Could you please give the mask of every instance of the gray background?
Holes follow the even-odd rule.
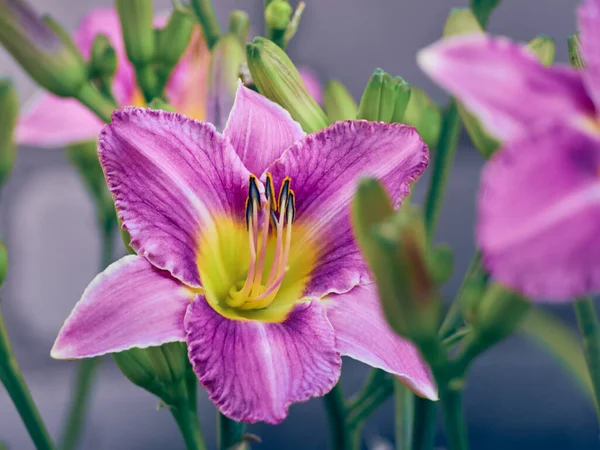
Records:
[[[8,244],[11,260],[9,279],[2,293],[3,310],[19,362],[50,430],[56,436],[64,412],[76,364],[50,360],[49,351],[60,326],[89,281],[96,274],[99,251],[93,210],[80,182],[61,151],[22,148],[13,177],[4,190],[0,210],[0,230]],[[468,380],[465,403],[473,449],[579,449],[598,448],[598,430],[591,402],[577,389],[556,363],[531,343],[517,336],[502,344],[477,362]],[[374,67],[380,67],[426,89],[440,103],[447,97],[422,75],[415,63],[415,51],[438,38],[450,7],[467,5],[467,0],[310,0],[299,32],[289,48],[296,63],[312,67],[324,81],[332,76],[345,82],[357,99]],[[178,449],[184,447],[169,413],[156,410],[156,399],[127,382],[108,359],[102,368],[94,397],[83,449]],[[454,167],[442,213],[437,240],[451,244],[457,251],[456,272],[447,292],[454,292],[473,250],[474,201],[481,160],[463,136],[463,144]],[[544,32],[559,41],[558,60],[566,61],[565,36],[575,31],[574,8],[578,2],[565,0],[506,0],[491,19],[490,30],[524,41]],[[325,449],[327,441],[327,424],[321,401],[292,406],[288,420],[280,426],[255,425],[249,429],[263,437],[262,449]],[[110,0],[34,0],[40,12],[50,13],[72,31],[89,7],[111,4]],[[6,441],[13,450],[33,448],[5,392],[0,389],[0,441]],[[365,446],[378,449],[379,436],[391,440],[393,415],[390,401],[371,419],[365,431]],[[256,32],[262,28],[261,10],[262,0],[216,0],[219,17],[224,25],[231,8],[245,8],[251,15]],[[10,76],[16,82],[24,100],[33,95],[34,85],[0,48],[0,76]],[[215,410],[201,391],[201,418],[209,448],[214,448]],[[344,364],[344,382],[347,393],[357,389],[367,370],[360,364],[347,359]],[[553,307],[554,311],[572,322],[571,307]],[[157,7],[167,7],[168,1],[156,2]],[[421,199],[425,182],[420,182]]]

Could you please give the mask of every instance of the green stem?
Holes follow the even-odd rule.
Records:
[[[149,65],[138,67],[135,68],[137,84],[139,85],[147,105],[155,98],[160,96],[161,83],[157,74],[153,67]]]
[[[414,416],[412,436],[412,450],[432,450],[434,445],[436,429],[437,409],[437,404],[429,400],[419,397],[415,397],[414,408]]]
[[[448,450],[468,450],[469,447],[468,443],[462,403],[462,395],[460,390],[452,389],[442,384],[440,388],[440,399],[444,420]]]
[[[97,115],[103,122],[110,124],[112,113],[117,107],[117,105],[109,99],[102,95],[98,89],[90,84],[86,84],[75,98]]]
[[[415,395],[402,383],[398,379],[394,379],[395,413],[395,432],[396,450],[408,450],[412,448],[412,435],[414,419],[414,411]]]
[[[432,242],[435,232],[445,189],[449,173],[457,150],[460,127],[460,118],[458,112],[456,101],[452,98],[444,115],[442,125],[438,147],[434,155],[434,159],[430,184],[425,202],[424,211],[428,241]]]
[[[75,388],[73,393],[62,433],[59,448],[62,450],[72,450],[76,448],[81,438],[86,420],[90,401],[91,391],[95,377],[101,362],[101,358],[86,359],[79,363],[74,384]],[[113,252],[114,220],[106,219],[99,217],[101,236],[101,255],[100,270],[104,270],[113,260]],[[101,211],[101,207],[97,208]]]
[[[350,428],[347,424],[346,415],[346,407],[340,383],[338,383],[330,392],[323,397],[328,415],[330,429],[331,447],[332,450],[352,450],[353,446],[353,435]]]
[[[192,0],[191,5],[202,27],[202,30],[209,50],[213,48],[213,47],[219,39],[221,34],[220,26],[211,0]]]
[[[580,332],[582,338],[585,357],[587,364],[594,391],[596,408],[600,420],[600,326],[593,301],[588,298],[584,298],[575,301],[574,306]]]
[[[200,426],[197,411],[190,406],[190,402],[186,399],[171,407],[171,412],[177,424],[184,439],[187,450],[206,450],[206,447]]]
[[[356,430],[361,429],[363,424],[374,411],[394,393],[394,384],[384,371],[378,369],[374,369],[374,375],[370,377],[370,381],[365,382],[365,387],[361,393],[356,399],[347,406],[346,411],[346,422],[350,428]]]
[[[218,450],[226,450],[230,449],[243,440],[245,429],[245,424],[230,419],[219,412],[217,412],[217,427],[218,433],[217,438]]]
[[[35,404],[16,360],[9,340],[4,321],[0,311],[0,380],[4,385],[16,408],[37,450],[52,450],[54,447],[44,423]]]

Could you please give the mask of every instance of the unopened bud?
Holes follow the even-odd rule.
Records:
[[[105,35],[99,34],[95,36],[92,46],[89,67],[89,72],[90,78],[101,78],[112,79],[112,78],[116,72],[118,63],[116,53],[111,44],[110,39]]]
[[[244,51],[238,37],[231,32],[222,36],[213,48],[208,79],[207,118],[208,122],[213,123],[218,130],[224,129],[230,111],[233,105],[239,81],[240,68],[245,59]]]
[[[580,69],[584,67],[584,61],[581,55],[581,51],[579,37],[576,33],[568,37],[568,52],[571,65],[576,68]]]
[[[483,33],[483,29],[479,23],[471,10],[467,8],[464,9],[456,8],[452,9],[445,24],[443,32],[443,37],[447,37],[474,34],[479,34]]]
[[[156,56],[156,60],[170,71],[175,67],[189,46],[196,21],[190,14],[182,10],[175,8],[172,13],[165,27],[158,32]]]
[[[436,147],[438,142],[441,128],[441,114],[438,107],[428,96],[425,92],[412,86],[410,98],[404,116],[403,122],[416,128],[424,142],[432,149]]]
[[[265,23],[267,27],[273,30],[285,31],[290,22],[293,11],[293,9],[287,0],[274,0],[269,3],[265,9]]]
[[[323,107],[330,121],[333,122],[345,120],[353,120],[357,118],[358,107],[353,97],[352,96],[342,83],[336,80],[329,80],[325,86],[323,94]]]
[[[15,88],[9,80],[0,80],[0,187],[2,186],[10,174],[15,162],[17,147],[14,141],[13,133],[17,122],[19,111],[19,100]]]
[[[185,343],[176,342],[154,347],[142,349],[136,348],[113,354],[113,358],[122,372],[131,382],[161,398],[168,405],[172,405],[175,400],[171,394],[184,380],[189,363]]]
[[[402,122],[410,97],[410,85],[400,77],[393,77],[381,69],[375,69],[363,93],[358,110],[357,118],[372,121],[378,121],[390,123],[395,122]]]
[[[0,3],[0,42],[39,85],[56,95],[66,97],[76,96],[87,81],[87,71],[82,58],[69,36],[57,23],[48,18],[42,20],[28,4],[21,0],[5,0]]]
[[[552,65],[555,57],[555,52],[556,48],[554,40],[546,36],[538,36],[529,42],[527,46],[536,56],[543,65],[548,66]]]
[[[309,93],[297,69],[284,51],[271,41],[257,36],[246,48],[246,54],[248,66],[255,84],[261,94],[280,105],[289,112],[293,119],[297,121],[307,133],[318,131],[327,126],[328,122],[326,115]]]
[[[454,254],[451,248],[447,245],[440,245],[431,249],[427,257],[427,262],[430,274],[433,280],[438,287],[444,284],[449,280],[453,273],[454,267]]]
[[[230,15],[229,28],[229,32],[237,36],[241,44],[245,44],[248,36],[250,23],[248,15],[245,11],[239,10],[233,10]]]
[[[127,55],[129,59],[135,66],[140,67],[146,66],[152,62],[155,55],[155,36],[153,26],[153,8],[152,1],[146,0],[116,0],[115,5],[120,19],[123,38]]]
[[[160,98],[154,98],[148,105],[149,110],[150,109],[159,110],[170,112],[176,112],[175,108],[167,102],[164,100]]]
[[[494,9],[500,4],[502,0],[471,0],[470,4],[473,12],[478,21],[482,28],[486,28],[490,16]]]
[[[6,247],[4,241],[0,239],[0,287],[3,285],[6,279],[8,268],[8,255]]]

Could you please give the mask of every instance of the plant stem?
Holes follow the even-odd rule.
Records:
[[[147,105],[155,98],[160,96],[161,84],[159,81],[159,77],[154,69],[151,65],[143,65],[145,66],[135,67],[135,70],[137,83],[141,90]]]
[[[395,411],[395,432],[396,450],[410,450],[412,447],[412,435],[414,419],[414,411],[415,395],[402,383],[398,379],[394,379]]]
[[[462,404],[462,392],[445,386],[440,388],[440,397],[444,420],[448,450],[469,450],[468,442]]]
[[[457,150],[460,127],[460,118],[458,112],[456,101],[452,98],[443,117],[438,147],[434,155],[434,159],[430,184],[425,203],[424,210],[425,219],[428,241],[432,242],[435,232],[445,189],[449,173]]]
[[[230,449],[242,441],[245,430],[245,424],[230,419],[219,412],[217,412],[217,427],[218,433],[217,438],[218,450],[226,450]]]
[[[330,392],[323,397],[328,415],[331,436],[331,450],[352,450],[352,446],[353,436],[350,429],[347,425],[346,416],[346,408],[340,383],[338,382]]]
[[[574,306],[580,332],[582,338],[585,357],[593,387],[595,398],[595,406],[600,420],[600,326],[593,301],[589,298],[575,300]]]
[[[199,22],[200,22],[205,39],[209,50],[212,49],[220,37],[221,32],[219,23],[211,0],[192,0],[191,5]]]
[[[86,84],[75,98],[94,113],[105,123],[111,123],[112,112],[119,106],[100,93],[100,91],[90,84]]]
[[[4,321],[0,311],[0,380],[4,385],[16,408],[37,450],[52,450],[54,447],[44,423],[36,406],[16,360],[9,340]]]
[[[185,442],[187,450],[206,450],[206,447],[200,426],[198,415],[196,410],[190,407],[190,402],[186,400],[180,402],[176,405],[171,407],[171,412],[180,430]]]
[[[412,450],[429,450],[433,449],[436,431],[437,407],[436,403],[420,397],[415,397],[414,408],[414,413],[412,437]]]
[[[101,362],[101,358],[92,358],[83,360],[79,363],[76,376],[74,383],[75,389],[73,393],[62,433],[59,448],[62,450],[72,450],[76,448],[81,438],[86,420],[90,401],[90,395],[96,374]],[[101,255],[100,270],[104,270],[113,260],[113,252],[114,220],[99,218],[101,235]]]

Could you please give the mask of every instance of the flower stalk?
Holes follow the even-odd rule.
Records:
[[[580,332],[582,339],[585,357],[592,383],[594,393],[596,409],[600,420],[600,325],[592,298],[582,298],[575,301],[574,306],[575,311]]]
[[[209,50],[212,49],[219,39],[221,34],[220,26],[211,0],[192,0],[191,3],[192,8],[201,26]]]
[[[244,440],[244,435],[246,427],[244,423],[238,422],[230,419],[221,413],[217,411],[217,445],[219,450],[229,450]]]

